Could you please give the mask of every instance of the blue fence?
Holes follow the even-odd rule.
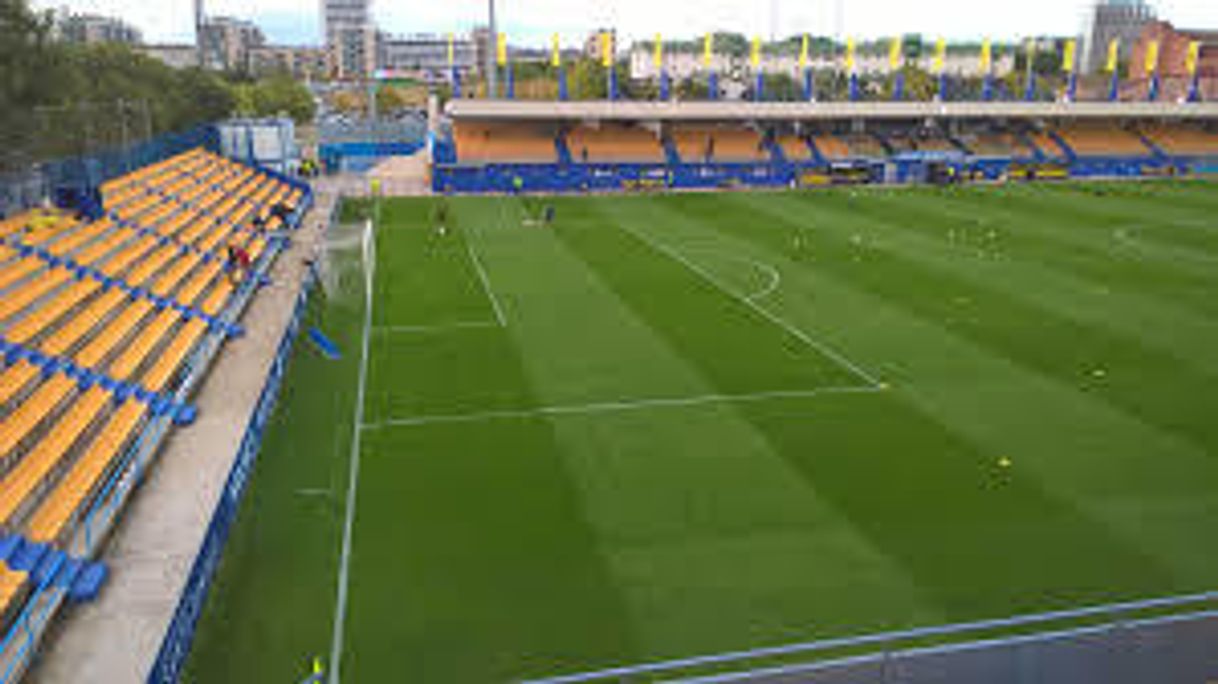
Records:
[[[275,406],[283,378],[315,279],[311,269],[307,275],[280,343],[229,473],[171,622],[147,681],[167,684],[178,681],[192,644],[197,624],[232,525],[261,446],[262,437]]]
[[[212,151],[219,151],[219,140],[216,128],[211,125],[204,125],[185,132],[160,136],[124,148],[108,150],[92,155],[55,160],[35,165],[25,171],[0,179],[0,215],[8,215],[40,203],[42,199],[49,198],[58,206],[83,209],[87,215],[93,206],[100,206],[97,195],[97,188],[108,180],[196,147],[203,147]]]
[[[1189,159],[1149,156],[1137,157],[1078,157],[1066,164],[1019,158],[918,157],[882,159],[863,158],[829,164],[810,162],[715,163],[697,164],[633,163],[601,164],[596,163],[494,164],[483,165],[438,163],[433,167],[432,190],[445,193],[526,192],[565,192],[697,188],[802,186],[830,184],[934,182],[936,178],[968,180],[997,180],[1004,177],[1029,179],[1128,177],[1174,175],[1203,170]]]
[[[327,143],[319,146],[318,155],[324,169],[329,172],[347,171],[360,172],[367,170],[384,158],[392,156],[406,156],[414,154],[423,147],[424,142],[421,137],[417,140],[388,142],[370,141]]]

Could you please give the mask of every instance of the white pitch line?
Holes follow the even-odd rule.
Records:
[[[475,267],[479,278],[484,289],[492,305],[496,319],[500,327],[506,327],[506,321],[497,298],[492,289],[489,280],[481,262],[471,244],[467,241],[465,244],[467,251]]]
[[[353,430],[349,463],[349,475],[337,587],[329,670],[329,684],[339,684],[345,620],[348,598],[349,572],[360,463],[362,429],[372,321],[373,291],[375,276],[375,238],[373,225],[371,221],[366,224],[363,254],[365,265],[365,314],[363,324],[360,364],[353,417]]]
[[[377,326],[377,330],[392,333],[404,333],[402,334],[441,332],[457,329],[497,328],[502,326],[496,321],[457,321],[450,323],[435,325],[393,326]]]
[[[770,280],[763,287],[756,291],[742,296],[746,299],[755,300],[764,298],[777,290],[781,282],[781,275],[777,268],[767,262],[745,256],[733,254],[718,247],[703,248],[695,246],[683,246],[684,251],[703,251],[714,254],[731,261],[751,266],[765,273]]]
[[[777,268],[765,262],[744,257],[740,257],[740,259],[748,262],[762,270],[768,272],[771,281],[761,290],[745,296],[744,298],[750,301],[754,302],[758,299],[764,298],[776,291],[781,283],[781,275]]]
[[[316,488],[301,488],[295,490],[295,494],[303,496],[311,496],[328,497],[332,496],[332,492],[330,489]]]
[[[837,351],[825,344],[816,340],[777,315],[760,306],[750,299],[742,296],[721,284],[714,276],[673,249],[619,222],[619,227],[663,254],[677,261],[721,291],[738,300],[771,322],[851,371],[874,387],[881,388],[884,383]]]
[[[372,430],[387,427],[415,426],[442,423],[460,423],[477,422],[498,419],[525,418],[552,415],[573,415],[631,411],[652,408],[683,407],[722,403],[747,403],[786,398],[807,398],[825,395],[874,393],[884,391],[884,387],[876,385],[816,388],[809,390],[784,390],[738,394],[708,394],[683,397],[663,397],[608,401],[580,404],[543,406],[525,409],[512,409],[450,414],[437,414],[385,420],[379,423],[363,425],[363,429]]]

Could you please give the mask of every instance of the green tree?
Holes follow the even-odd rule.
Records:
[[[315,113],[315,104],[308,89],[285,73],[280,73],[258,81],[253,88],[253,105],[257,116],[276,116],[285,114],[299,124],[312,120]]]

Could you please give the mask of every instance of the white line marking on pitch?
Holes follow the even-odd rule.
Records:
[[[755,301],[766,297],[778,289],[781,282],[781,274],[772,264],[746,256],[733,254],[719,247],[711,247],[692,245],[682,247],[683,251],[688,252],[693,251],[710,253],[727,260],[748,265],[764,272],[769,280],[763,287],[752,293],[742,296],[746,299]]]
[[[332,491],[329,489],[317,488],[301,488],[294,491],[295,494],[303,496],[307,496],[328,497],[332,496]]]
[[[377,330],[392,333],[400,333],[404,334],[440,332],[457,329],[497,328],[502,327],[497,321],[457,321],[450,323],[434,325],[386,326],[377,326]]]
[[[769,274],[770,280],[765,287],[759,291],[744,296],[745,300],[754,301],[764,298],[776,291],[781,283],[781,276],[777,268],[765,262],[745,257],[735,257],[739,260],[748,262]]]
[[[348,488],[347,493],[333,627],[329,673],[329,684],[339,684],[345,620],[347,610],[350,560],[360,465],[361,442],[368,363],[373,301],[373,288],[375,276],[375,238],[372,221],[368,221],[365,228],[363,255],[365,266],[365,314],[363,324],[360,362],[354,410]]]
[[[476,422],[497,419],[524,418],[551,415],[573,415],[631,411],[652,408],[683,407],[723,403],[747,403],[778,399],[805,398],[835,394],[861,394],[882,392],[888,387],[884,385],[828,387],[808,390],[784,390],[738,394],[708,394],[683,397],[664,397],[609,401],[581,404],[544,406],[525,409],[511,409],[464,413],[424,415],[406,418],[390,419],[378,423],[364,425],[362,429],[371,430],[387,427],[413,426],[443,423],[455,423]]]
[[[724,293],[737,299],[756,312],[794,336],[851,371],[874,387],[880,388],[883,384],[880,380],[829,346],[818,341],[770,311],[761,307],[750,299],[742,296],[721,284],[714,276],[673,249],[623,224],[619,223],[621,229],[637,238],[657,251],[674,259]]]
[[[489,280],[481,262],[474,249],[470,243],[466,241],[465,245],[468,253],[474,265],[482,285],[492,305],[496,319],[500,327],[506,327],[506,322],[498,300],[491,287]]]

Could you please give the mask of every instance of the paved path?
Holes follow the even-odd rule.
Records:
[[[380,180],[382,185],[382,194],[388,196],[410,196],[431,194],[429,183],[429,171],[424,150],[413,155],[389,157],[379,163],[368,172],[368,176]]]
[[[272,270],[273,285],[263,289],[251,303],[242,320],[248,333],[224,345],[195,398],[200,416],[194,425],[174,431],[122,516],[102,557],[110,566],[111,576],[96,602],[67,607],[43,643],[41,659],[29,675],[29,682],[101,682],[117,684],[144,681],[156,656],[229,471],[280,340],[288,322],[306,269],[304,262],[320,246],[335,197],[333,185],[324,179],[315,184],[315,205],[287,251],[280,255]]]

